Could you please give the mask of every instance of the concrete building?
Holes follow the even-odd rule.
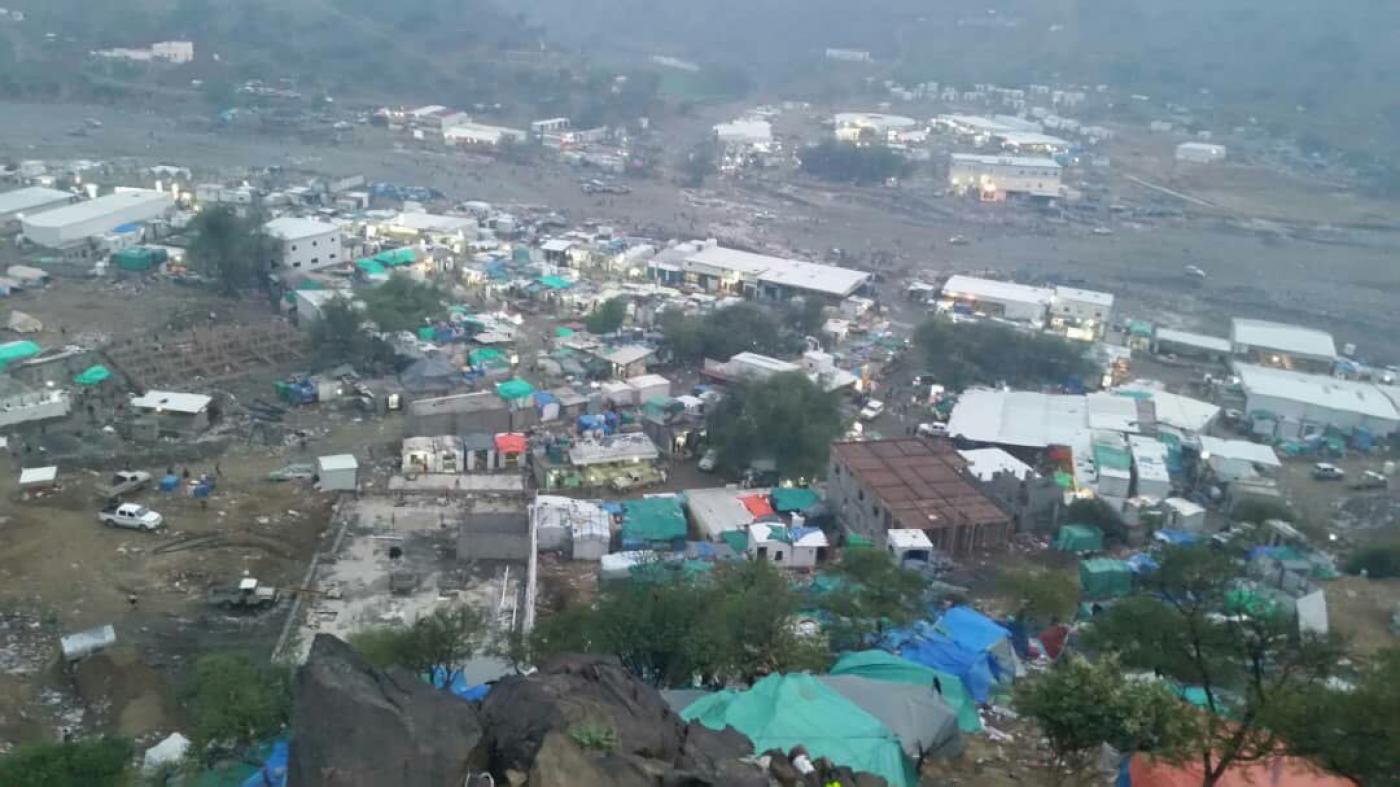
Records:
[[[730,145],[752,147],[766,147],[772,143],[773,137],[771,124],[767,120],[749,118],[714,125],[715,139],[722,145]]]
[[[1232,356],[1233,348],[1230,339],[1159,327],[1155,330],[1151,347],[1153,353],[1161,355],[1172,355],[1195,358],[1204,360],[1222,362]]]
[[[422,474],[453,474],[463,472],[465,467],[463,442],[461,437],[453,435],[426,436],[408,437],[403,440],[401,451],[401,472],[407,475]]]
[[[319,487],[324,491],[355,491],[358,487],[358,463],[356,458],[350,453],[317,457],[317,471],[319,479]]]
[[[1207,164],[1222,161],[1227,158],[1227,148],[1223,145],[1192,141],[1182,143],[1177,146],[1175,152],[1175,159],[1180,162]]]
[[[1062,195],[1062,166],[1050,158],[955,153],[950,155],[948,180],[950,189],[959,194],[974,193],[984,202],[997,202],[1006,200],[1010,196],[1023,196],[1045,198],[1054,198]]]
[[[1385,437],[1400,429],[1400,411],[1384,389],[1373,384],[1237,362],[1234,366],[1246,398],[1245,412],[1252,418],[1255,435],[1284,440],[1294,440],[1332,427],[1345,432],[1364,429],[1377,437]]]
[[[893,529],[921,529],[936,548],[948,555],[961,556],[980,550],[1004,547],[1013,530],[1008,515],[981,492],[968,472],[966,462],[948,447],[919,439],[891,439],[861,442],[837,442],[832,447],[828,476],[827,498],[833,510],[848,529],[874,541],[879,549],[887,549],[887,532]]]
[[[889,553],[899,565],[904,566],[911,564],[926,564],[930,562],[933,552],[933,545],[924,531],[915,529],[890,529],[886,535],[886,548]]]
[[[765,522],[749,525],[748,532],[747,555],[753,560],[766,560],[781,568],[794,569],[812,569],[827,559],[829,548],[828,540],[822,530],[818,528],[796,526],[790,527],[779,524]]]
[[[953,275],[943,286],[939,299],[950,308],[963,307],[977,313],[1027,323],[1039,328],[1044,328],[1056,292],[1051,289],[961,275]]]
[[[50,188],[36,186],[0,193],[0,232],[7,232],[18,228],[20,221],[24,216],[38,213],[74,202],[77,198],[75,194]]]
[[[129,404],[137,416],[155,420],[159,433],[186,436],[201,432],[209,427],[213,419],[213,398],[207,395],[157,390],[149,390],[142,396],[130,398]]]
[[[682,243],[661,251],[648,265],[648,276],[665,285],[693,287],[710,293],[736,295],[764,301],[786,301],[796,296],[815,297],[834,304],[860,292],[870,279],[870,274],[845,268],[724,248],[712,240]]]
[[[1272,476],[1280,469],[1281,463],[1274,449],[1269,445],[1242,440],[1224,439],[1202,435],[1200,439],[1201,457],[1207,464],[1218,481],[1228,484],[1241,479],[1252,479]]]
[[[903,135],[917,130],[918,124],[915,119],[908,117],[881,113],[863,112],[845,112],[835,114],[833,118],[834,132],[837,139],[844,142],[857,143],[864,141],[873,141],[883,143],[901,141]]]
[[[118,192],[91,200],[24,216],[21,220],[22,233],[30,242],[49,248],[62,248],[77,245],[91,238],[104,235],[123,225],[149,221],[164,216],[172,209],[174,202],[170,194],[158,191],[134,189]]]
[[[337,225],[309,218],[283,217],[268,221],[264,226],[266,233],[280,242],[280,255],[275,259],[269,261],[271,267],[284,271],[312,271],[341,265],[346,262],[342,244],[342,229]]]
[[[1232,320],[1230,341],[1234,355],[1250,363],[1329,375],[1338,357],[1334,340],[1330,333],[1315,329],[1264,320],[1236,318]]]
[[[1049,329],[1070,338],[1086,341],[1095,341],[1102,338],[1107,325],[1112,322],[1115,298],[1112,294],[1070,287],[1056,286],[1050,308]]]
[[[456,146],[497,146],[504,143],[523,142],[528,139],[528,134],[522,130],[468,121],[457,120],[449,123],[445,122],[442,127],[443,140],[446,144]]]

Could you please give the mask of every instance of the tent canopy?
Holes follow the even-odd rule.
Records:
[[[99,364],[90,367],[74,377],[74,382],[80,385],[89,386],[95,386],[105,381],[111,377],[111,372],[104,366]]]
[[[1089,525],[1069,524],[1061,527],[1057,533],[1053,545],[1056,550],[1068,552],[1093,552],[1102,551],[1104,536],[1101,529]]]
[[[558,290],[567,289],[572,286],[572,282],[562,277],[555,275],[539,277],[538,282],[547,289]]]
[[[654,497],[628,501],[625,506],[622,528],[623,541],[652,542],[672,542],[685,539],[687,529],[686,519],[679,499],[675,497]]]
[[[898,655],[917,663],[958,677],[976,702],[983,703],[987,701],[996,682],[991,658],[987,653],[972,650],[931,629],[916,633],[904,632],[894,632],[888,640],[889,644],[897,649]]]
[[[801,744],[814,757],[825,757],[836,763],[883,777],[893,787],[910,787],[917,783],[897,737],[884,723],[815,677],[806,674],[776,675],[764,677],[746,692],[722,691],[698,700],[682,711],[681,717],[719,731],[730,725],[750,739],[758,752],[774,748],[786,751]]]
[[[968,606],[958,606],[950,609],[940,618],[935,629],[964,647],[977,652],[987,651],[1007,639],[1011,634],[1005,627],[988,617]]]
[[[818,680],[879,720],[900,740],[905,754],[915,761],[924,755],[951,757],[960,754],[963,747],[956,716],[952,709],[942,701],[931,685],[920,687],[885,682],[853,675],[822,675]]]
[[[511,378],[513,379],[497,384],[496,389],[498,395],[503,399],[508,401],[520,399],[530,396],[534,390],[532,386],[527,382],[519,378]]]
[[[1125,596],[1132,591],[1132,571],[1130,565],[1124,561],[1102,558],[1080,561],[1080,583],[1085,597],[1092,599],[1102,599]]]
[[[31,341],[21,340],[0,344],[0,369],[5,368],[8,364],[35,356],[42,352],[40,346]]]
[[[771,494],[773,509],[780,513],[801,512],[818,502],[819,498],[816,492],[808,488],[790,487],[774,489]]]
[[[852,675],[895,684],[932,687],[937,678],[942,699],[956,715],[958,726],[963,732],[979,732],[982,728],[975,702],[969,694],[961,679],[955,675],[923,665],[881,650],[869,650],[843,654],[830,671],[832,675]]]

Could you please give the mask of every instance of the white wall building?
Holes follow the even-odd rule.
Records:
[[[1102,337],[1106,326],[1113,319],[1114,295],[1107,293],[1070,287],[1056,286],[1050,310],[1050,327],[1072,338],[1091,341]]]
[[[35,244],[51,248],[62,248],[80,243],[89,238],[101,236],[124,224],[143,222],[164,216],[172,209],[174,202],[170,194],[152,190],[132,189],[118,192],[91,200],[24,216],[20,223],[24,237]]]
[[[784,301],[796,296],[813,296],[836,302],[855,294],[871,279],[868,273],[841,267],[742,251],[720,246],[715,240],[684,242],[663,250],[648,265],[648,277],[668,286],[688,285],[710,292],[746,296],[757,300]]]
[[[1180,143],[1175,150],[1175,159],[1182,162],[1195,163],[1213,163],[1225,160],[1227,156],[1227,148],[1223,145],[1192,141]]]
[[[0,193],[0,231],[4,231],[17,224],[23,216],[63,206],[77,199],[76,195],[68,192],[36,186]]]
[[[1062,193],[1062,166],[1050,158],[971,154],[955,153],[950,155],[949,172],[949,187],[957,193],[976,193],[984,201],[1001,201],[1012,195],[1023,195],[1037,197],[1059,197]]]
[[[449,145],[480,146],[495,146],[507,142],[524,142],[527,138],[527,133],[521,130],[468,121],[455,121],[449,124],[444,124],[442,128],[443,139]]]
[[[320,488],[324,491],[354,491],[358,485],[358,463],[355,457],[349,454],[322,456],[318,458],[317,465]]]
[[[1234,368],[1246,396],[1246,411],[1254,420],[1256,432],[1267,429],[1266,436],[1288,440],[1295,439],[1331,426],[1345,432],[1364,428],[1377,437],[1385,437],[1400,428],[1400,411],[1384,389],[1368,383],[1236,362]],[[1261,418],[1264,413],[1271,417]]]
[[[729,145],[751,147],[766,147],[772,143],[773,139],[771,124],[767,120],[757,119],[741,119],[713,126],[717,141],[723,145]]]
[[[956,304],[968,307],[975,312],[1044,327],[1050,307],[1054,300],[1055,292],[1051,289],[961,275],[954,275],[949,278],[942,288],[940,299],[950,307]]]
[[[265,231],[280,242],[280,257],[272,262],[273,267],[285,271],[312,271],[343,264],[345,260],[342,244],[342,231],[339,226],[309,218],[283,217],[268,221],[264,226]]]
[[[909,117],[879,113],[858,112],[835,113],[833,120],[836,138],[842,141],[854,143],[871,138],[880,142],[900,142],[904,134],[916,131],[918,125],[916,120]]]
[[[1232,320],[1230,340],[1234,354],[1251,362],[1284,368],[1325,373],[1330,372],[1337,358],[1335,341],[1329,332],[1265,320],[1236,318]]]

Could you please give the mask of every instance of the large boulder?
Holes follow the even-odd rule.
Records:
[[[609,751],[672,763],[678,760],[684,740],[684,723],[668,706],[659,693],[627,672],[614,658],[570,656],[551,662],[532,675],[507,677],[494,685],[481,706],[482,721],[490,731],[493,770],[500,774],[508,770],[528,772],[547,735],[553,731],[584,738],[594,732],[611,737]]]
[[[460,787],[469,772],[482,770],[488,765],[482,725],[472,704],[433,687],[406,671],[394,669],[385,672],[366,663],[347,643],[328,635],[316,635],[307,663],[297,673],[294,692],[294,734],[291,738],[288,787]]]

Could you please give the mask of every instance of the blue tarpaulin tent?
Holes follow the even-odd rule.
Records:
[[[289,749],[288,742],[284,739],[277,739],[273,744],[267,756],[259,770],[246,778],[242,783],[241,787],[285,787],[287,779],[289,755]]]
[[[915,663],[957,676],[963,683],[970,695],[979,703],[986,703],[996,680],[993,660],[988,653],[967,648],[935,630],[931,624],[922,621],[909,628],[889,632],[882,641],[881,647]]]

